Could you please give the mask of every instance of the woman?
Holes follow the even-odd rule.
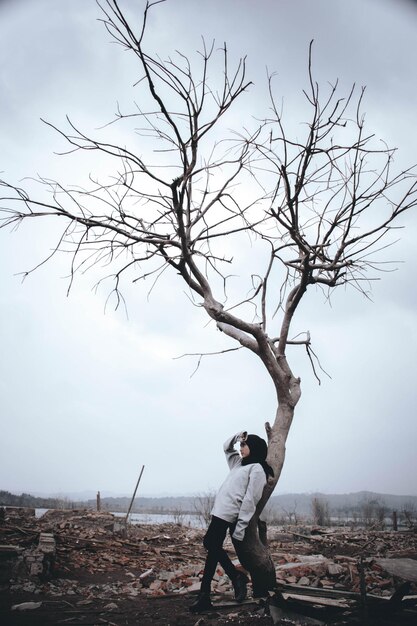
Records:
[[[243,541],[246,529],[255,511],[257,504],[262,496],[263,490],[269,476],[273,476],[273,472],[270,466],[266,463],[267,445],[265,441],[256,435],[241,432],[228,439],[224,445],[224,450],[230,470],[216,497],[214,505],[211,512],[212,518],[203,542],[207,555],[199,594],[196,601],[190,606],[190,611],[196,613],[213,607],[210,598],[211,584],[218,562],[232,581],[237,602],[243,602],[247,593],[247,577],[234,566],[223,547],[223,545],[228,529],[234,542]],[[233,447],[240,441],[240,455]]]

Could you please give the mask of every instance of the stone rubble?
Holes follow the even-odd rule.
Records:
[[[129,526],[127,537],[123,532],[123,524],[111,514],[88,511],[50,511],[38,520],[33,516],[7,517],[0,527],[0,555],[8,555],[7,585],[12,592],[23,591],[52,597],[77,595],[81,597],[77,605],[87,604],[94,598],[102,598],[116,609],[119,596],[133,600],[140,594],[152,597],[189,594],[198,591],[205,557],[201,542],[204,531],[177,525]],[[378,563],[378,559],[401,555],[411,559],[417,559],[417,537],[415,533],[382,531],[369,532],[357,530],[339,529],[318,532],[314,528],[269,529],[270,552],[275,563],[278,583],[327,590],[360,591],[360,558],[363,566],[367,592],[387,598],[392,595],[396,587],[397,579]],[[230,581],[218,567],[213,584],[213,593],[233,596]],[[225,545],[235,560],[235,554],[229,538]],[[102,580],[92,583],[88,575],[102,575]]]

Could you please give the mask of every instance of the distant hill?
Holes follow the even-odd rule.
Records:
[[[75,502],[62,497],[46,497],[44,496],[40,497],[25,493],[17,495],[7,491],[0,490],[0,506],[9,506],[31,508],[42,508],[61,509],[78,508],[82,506],[82,502]]]
[[[417,511],[417,496],[386,494],[364,491],[345,494],[301,493],[278,494],[271,497],[268,503],[267,508],[274,517],[288,518],[292,515],[299,517],[307,517],[311,515],[311,506],[313,498],[318,498],[326,502],[332,516],[341,515],[345,517],[350,517],[370,503],[385,508],[388,514],[394,510],[400,512],[405,508]],[[12,494],[6,491],[0,491],[0,505],[17,506],[25,506],[39,508],[96,508],[96,497],[81,499],[79,494],[73,493],[71,499],[68,494],[52,498],[27,494]],[[198,505],[197,496],[172,496],[150,497],[137,496],[131,512],[156,513],[171,513],[180,511],[194,513]],[[101,505],[103,510],[127,512],[132,497],[122,496],[103,497],[101,493]]]
[[[311,503],[313,498],[318,498],[326,501],[331,512],[355,510],[359,505],[359,507],[368,502],[376,502],[390,510],[394,510],[401,511],[405,505],[412,505],[417,510],[417,496],[407,495],[397,495],[380,493],[365,491],[341,494],[310,493],[292,494],[281,494],[270,497],[269,505],[274,509],[282,509],[288,511],[295,507],[299,515],[307,515],[311,513]]]
[[[346,517],[353,516],[355,512],[360,511],[366,504],[373,503],[381,507],[385,507],[388,512],[395,510],[399,512],[405,507],[417,510],[417,496],[406,495],[402,496],[363,491],[355,493],[340,494],[302,493],[280,494],[271,497],[266,508],[275,516],[285,517],[294,512],[299,517],[307,517],[311,515],[311,506],[313,498],[318,498],[327,502],[330,512],[333,516],[339,514]],[[192,513],[196,511],[196,496],[139,497],[135,501],[132,511],[139,512],[151,512],[156,513],[182,511]],[[102,498],[102,506],[108,510],[121,511],[127,511],[130,503],[130,498]],[[95,501],[89,501],[90,506],[95,506]]]

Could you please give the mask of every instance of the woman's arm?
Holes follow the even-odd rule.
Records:
[[[242,431],[234,435],[225,442],[223,447],[226,457],[226,459],[230,469],[234,467],[240,462],[241,458],[239,452],[234,449],[235,444],[247,435],[246,431]]]

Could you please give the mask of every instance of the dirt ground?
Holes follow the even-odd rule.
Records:
[[[219,568],[213,586],[213,609],[201,615],[192,615],[188,608],[197,593],[205,555],[201,543],[203,531],[176,525],[152,525],[130,526],[126,535],[112,514],[77,511],[52,511],[40,518],[10,510],[0,525],[0,626],[55,625],[153,625],[206,626],[212,624],[244,625],[296,624],[305,626],[363,624],[371,626],[405,626],[417,624],[417,582],[409,581],[405,599],[397,605],[389,600],[407,581],[402,576],[386,570],[394,562],[402,573],[405,564],[417,569],[417,534],[412,532],[339,529],[326,530],[308,527],[274,528],[269,529],[270,550],[276,567],[279,593],[269,599],[253,599],[249,590],[248,600],[240,606],[234,602],[230,582]],[[234,557],[231,543],[225,545]],[[307,596],[314,592],[315,600]],[[367,595],[363,596],[363,584]]]
[[[179,597],[149,598],[141,596],[132,600],[118,597],[116,602],[97,598],[88,606],[80,606],[79,596],[66,596],[54,601],[47,596],[41,594],[36,596],[36,602],[42,601],[41,607],[30,611],[9,611],[10,605],[34,599],[31,595],[5,595],[0,604],[0,623],[4,626],[50,626],[58,624],[106,625],[110,626],[114,625],[145,626],[153,625],[188,626],[211,624],[238,624],[245,625],[258,624],[262,626],[271,625],[271,619],[263,615],[264,611],[253,605],[245,605],[238,609],[225,608],[214,610],[202,616],[194,615],[189,612],[188,608],[190,597]],[[114,607],[109,608],[109,604],[115,604]]]

